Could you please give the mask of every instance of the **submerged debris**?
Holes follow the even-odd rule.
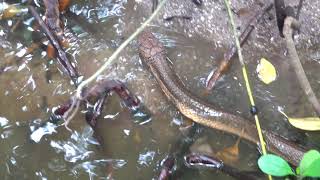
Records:
[[[225,164],[220,160],[218,158],[205,155],[197,154],[189,154],[184,157],[185,161],[185,163],[188,167],[195,168],[204,168],[212,170],[219,170],[235,178],[240,180],[244,179],[249,180],[255,180],[260,178],[264,176],[261,172],[256,172],[252,171],[248,172],[241,171],[237,169]]]
[[[231,45],[233,46],[224,54],[224,59],[220,62],[219,66],[216,70],[212,70],[212,71],[207,78],[206,84],[206,88],[207,92],[211,91],[219,79],[228,69],[231,63],[231,61],[237,54],[237,49],[235,45]],[[258,11],[255,14],[251,19],[247,25],[245,26],[244,30],[241,34],[239,40],[242,47],[249,37],[251,33],[258,24],[259,22],[263,17],[263,15],[273,7],[273,4],[268,4],[266,5],[265,5]]]

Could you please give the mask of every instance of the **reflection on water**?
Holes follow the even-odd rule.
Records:
[[[93,133],[88,133],[84,132],[84,134],[80,135],[76,132],[71,135],[71,136],[69,140],[65,141],[52,141],[51,140],[50,145],[57,153],[61,153],[64,154],[64,159],[69,162],[76,162],[79,160],[83,160],[88,158],[93,152],[87,150],[89,143],[98,144],[100,144],[95,141],[90,140],[89,138],[91,138]],[[89,137],[85,136],[89,135]]]
[[[64,126],[47,123],[53,108],[66,102],[74,92],[74,87],[63,73],[56,61],[47,58],[45,50],[40,46],[30,54],[24,54],[31,43],[43,38],[42,34],[33,28],[34,22],[30,15],[0,21],[0,146],[0,175],[5,179],[71,179],[151,179],[156,177],[160,170],[161,161],[171,152],[176,151],[182,154],[189,151],[189,147],[177,150],[175,144],[180,141],[190,144],[199,137],[207,141],[203,143],[216,152],[235,143],[237,138],[202,127],[198,128],[195,136],[189,137],[184,136],[188,130],[180,131],[191,124],[167,100],[150,74],[140,62],[136,48],[136,42],[132,42],[125,50],[118,59],[100,78],[113,78],[121,80],[138,96],[147,110],[133,114],[124,108],[118,97],[112,95],[107,101],[95,133],[85,122],[84,112],[79,112],[69,126],[74,130],[71,134]],[[202,95],[206,78],[231,43],[227,21],[220,15],[224,13],[223,1],[204,0],[204,7],[195,7],[190,1],[172,0],[159,17],[150,27],[165,45],[173,67],[186,87],[196,94]],[[315,115],[296,82],[294,74],[288,65],[286,52],[283,41],[278,35],[273,21],[266,18],[258,27],[244,47],[244,54],[250,72],[250,77],[262,121],[263,127],[274,130],[298,142],[315,147],[319,142],[320,133],[304,133],[289,126],[282,115],[278,111],[279,107],[290,115],[299,117]],[[67,51],[83,76],[88,77],[107,59],[118,45],[135,30],[151,11],[151,1],[128,1],[124,0],[88,1],[74,1],[70,9],[74,15],[67,15],[67,26],[75,36]],[[297,41],[298,50],[310,81],[316,93],[320,91],[319,67],[319,31],[311,30],[319,28],[319,11],[307,11],[320,6],[319,2],[313,1],[306,5],[301,13],[301,19],[305,22]],[[220,80],[210,96],[201,97],[223,109],[249,118],[247,99],[238,62],[234,61],[229,73]],[[279,78],[268,86],[259,81],[255,72],[258,61],[261,57],[265,57],[276,66]],[[241,170],[255,170],[258,153],[255,146],[241,141],[240,146],[240,161],[234,164]],[[181,164],[181,158],[178,162],[182,168],[179,179],[227,179],[232,177],[213,171],[188,169]],[[240,9],[244,6],[255,7],[255,1],[233,1],[235,9]],[[186,14],[194,17],[190,20],[184,19],[174,19],[170,21],[163,21],[162,17]],[[23,21],[14,32],[9,32],[21,17]],[[244,17],[237,17],[237,22],[246,21]]]

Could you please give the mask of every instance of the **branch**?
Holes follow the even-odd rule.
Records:
[[[117,80],[101,80],[92,87],[84,91],[82,101],[75,98],[71,99],[63,105],[54,110],[52,120],[54,121],[58,121],[59,117],[68,118],[64,123],[67,129],[71,131],[71,129],[67,127],[71,120],[75,115],[79,107],[81,102],[89,103],[89,99],[97,99],[94,108],[89,111],[86,115],[86,119],[89,125],[94,129],[95,129],[97,119],[101,113],[105,99],[110,92],[114,92],[120,97],[127,108],[133,111],[137,109],[140,103],[139,99],[134,95],[130,91],[123,83]],[[69,115],[72,111],[72,113],[69,117]]]
[[[83,88],[96,79],[99,75],[103,73],[107,68],[118,56],[123,49],[138,35],[143,31],[146,27],[155,17],[159,12],[164,5],[167,0],[162,0],[157,8],[147,20],[130,36],[127,40],[122,43],[119,47],[110,57],[102,66],[101,68],[96,71],[93,75],[84,81],[78,86],[77,90],[76,95],[78,99],[82,99],[81,93],[82,93]]]
[[[215,71],[213,70],[207,78],[206,87],[206,91],[208,92],[212,90],[216,83],[219,78],[226,72],[229,67],[231,63],[231,61],[237,54],[237,48],[234,43],[228,50],[228,51],[224,53],[224,57],[222,61],[220,62],[219,66]],[[259,22],[261,18],[262,20],[263,15],[272,8],[273,4],[270,3],[262,7],[262,9],[256,12],[254,16],[250,19],[248,24],[245,27],[239,38],[240,40],[240,45],[243,46],[243,45],[246,41],[255,27]]]
[[[300,13],[302,8],[303,2],[305,0],[300,0],[299,3],[297,12],[295,17],[298,21],[299,19]]]
[[[79,77],[78,76],[78,74],[74,67],[71,64],[67,57],[65,52],[62,48],[59,42],[55,37],[53,33],[52,33],[44,22],[36,11],[34,7],[32,6],[28,6],[29,10],[41,27],[43,31],[46,35],[50,42],[58,52],[58,58],[57,58],[59,62],[63,67],[66,72],[68,72],[68,74],[73,81],[76,82],[75,78]]]
[[[296,74],[301,87],[304,91],[304,92],[307,96],[309,101],[313,106],[318,115],[319,117],[320,115],[320,106],[319,102],[316,97],[315,94],[312,89],[304,71],[299,58],[292,38],[293,32],[294,29],[298,29],[299,25],[300,25],[298,21],[294,18],[289,16],[285,20],[283,31],[285,38],[290,59],[289,64],[293,67]]]

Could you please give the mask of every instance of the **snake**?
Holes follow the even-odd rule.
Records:
[[[178,77],[168,59],[164,45],[155,37],[151,31],[145,30],[138,36],[138,48],[140,59],[154,77],[164,94],[184,116],[201,125],[217,130],[241,137],[249,142],[253,143],[259,147],[260,143],[256,126],[253,122],[248,119],[243,118],[239,116],[222,110],[214,105],[202,100],[192,93],[186,88]],[[266,145],[268,151],[282,157],[293,165],[297,166],[302,158],[306,150],[302,147],[275,133],[264,129],[262,131]]]

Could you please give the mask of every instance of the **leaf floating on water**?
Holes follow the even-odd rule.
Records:
[[[249,16],[251,11],[249,10],[251,9],[245,8],[241,8],[237,11],[237,15],[241,17],[242,16]]]
[[[267,60],[265,58],[261,58],[260,63],[258,65],[256,70],[261,81],[262,81],[266,84],[268,84],[272,82],[276,79],[277,75],[275,67]]]
[[[24,7],[18,5],[12,4],[13,5],[9,5],[5,3],[1,3],[0,6],[0,19],[6,19],[14,17],[22,13],[25,13],[29,11]]]
[[[71,0],[59,0],[59,11],[61,12],[66,11],[69,6],[71,2]]]
[[[316,131],[320,130],[320,118],[318,117],[314,117],[296,118],[291,118],[287,116],[284,112],[280,111],[288,120],[291,125],[299,129],[310,131]]]

